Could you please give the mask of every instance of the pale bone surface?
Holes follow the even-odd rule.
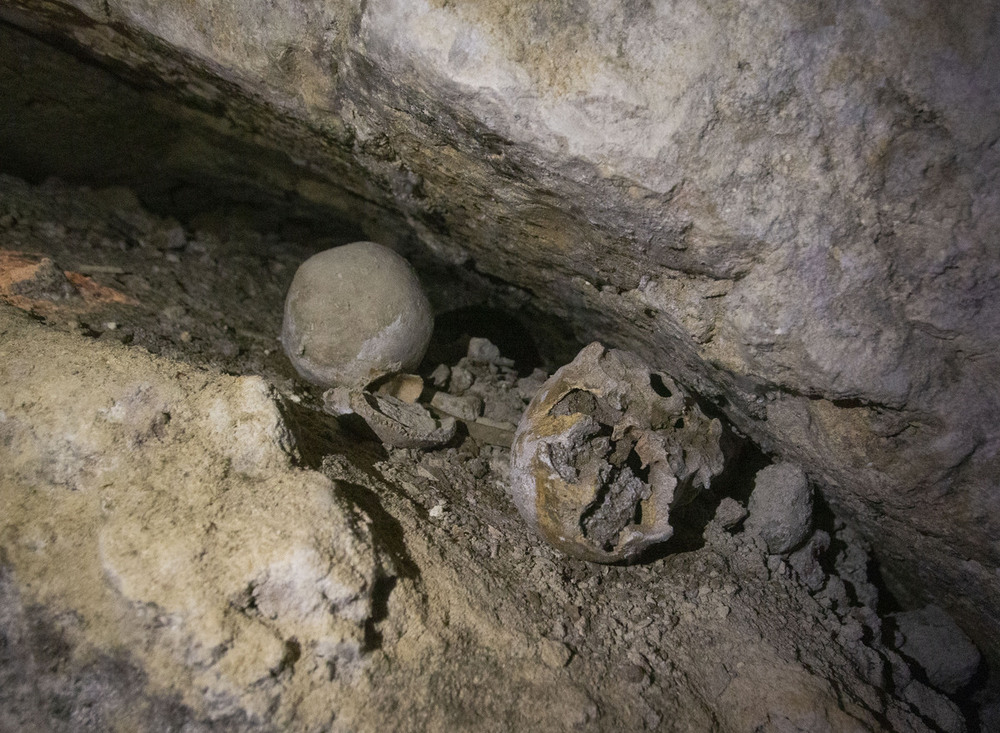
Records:
[[[722,427],[718,420],[707,418],[690,397],[670,377],[653,372],[633,353],[607,349],[596,342],[584,348],[572,362],[559,369],[541,388],[524,413],[512,444],[510,493],[522,516],[536,532],[567,554],[593,561],[609,562],[637,558],[646,548],[671,538],[670,509],[689,500],[723,470],[724,459],[720,443]]]

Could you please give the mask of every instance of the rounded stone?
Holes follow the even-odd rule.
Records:
[[[394,251],[374,242],[356,242],[318,253],[304,262],[296,272],[286,298],[281,338],[284,349],[294,367],[304,379],[321,386],[364,386],[384,375],[416,368],[426,351],[433,328],[433,313],[416,274],[408,262]]]
[[[745,526],[749,533],[759,535],[766,543],[770,554],[785,554],[803,543],[812,529],[813,511],[813,495],[806,476],[799,466],[788,463],[777,463],[764,468],[756,474],[754,487],[748,503],[749,518]]]

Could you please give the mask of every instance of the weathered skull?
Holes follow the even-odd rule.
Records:
[[[595,562],[611,562],[631,559],[651,545],[667,540],[674,532],[669,520],[670,508],[689,500],[722,470],[724,461],[720,443],[722,427],[718,420],[706,417],[690,397],[669,377],[653,372],[632,352],[609,350],[595,342],[583,349],[574,360],[557,371],[535,395],[521,419],[512,445],[510,493],[522,516],[543,538],[568,555]]]

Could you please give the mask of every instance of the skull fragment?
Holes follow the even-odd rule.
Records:
[[[584,348],[572,362],[559,369],[535,395],[520,421],[512,448],[509,492],[523,518],[546,540],[566,554],[598,563],[635,559],[644,549],[671,538],[670,510],[692,498],[723,470],[724,458],[720,443],[723,428],[718,420],[707,418],[697,405],[669,376],[653,372],[636,354],[607,348],[596,342]]]

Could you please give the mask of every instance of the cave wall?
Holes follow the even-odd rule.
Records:
[[[564,321],[577,338],[632,349],[702,394],[767,451],[801,464],[836,508],[853,517],[874,543],[896,592],[932,599],[952,611],[986,649],[1000,650],[1000,498],[995,479],[998,416],[998,235],[1000,231],[1000,12],[988,1],[946,8],[928,2],[712,3],[698,1],[603,3],[572,0],[529,6],[511,2],[257,2],[253,0],[14,2],[0,9],[2,19],[87,54],[139,87],[167,89],[223,140],[268,151],[286,172],[267,183],[312,204],[356,214],[374,236],[404,227],[430,255],[496,282]]]

